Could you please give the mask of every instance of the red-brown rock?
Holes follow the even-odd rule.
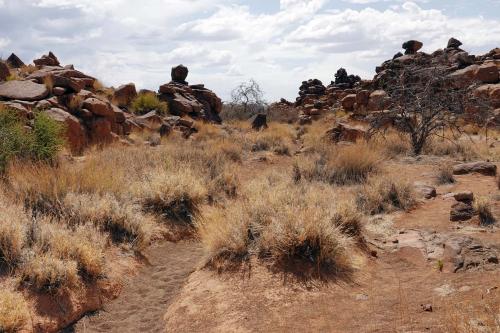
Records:
[[[81,154],[83,150],[87,143],[87,139],[85,129],[78,118],[61,109],[57,108],[53,108],[43,112],[53,119],[61,123],[65,124],[66,130],[66,134],[67,140],[72,152],[77,154]]]
[[[114,114],[114,112],[109,103],[100,100],[96,98],[87,98],[83,103],[82,107],[88,110],[94,114],[98,116],[106,117],[107,118],[113,118]]]
[[[497,83],[499,80],[499,71],[497,67],[494,63],[487,63],[482,65],[477,68],[474,74],[475,75],[475,79],[484,83]]]
[[[356,94],[349,94],[342,99],[342,107],[347,111],[352,111],[356,102]]]
[[[121,107],[125,107],[129,106],[132,101],[137,97],[137,93],[136,88],[134,83],[128,83],[117,88],[114,92],[114,94],[113,99],[116,104]]]

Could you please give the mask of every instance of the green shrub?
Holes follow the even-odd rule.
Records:
[[[163,115],[168,112],[168,103],[160,101],[156,95],[152,93],[145,93],[137,96],[132,103],[131,107],[133,112],[137,114],[145,114],[151,111],[155,110],[158,114]]]
[[[30,150],[33,158],[37,160],[46,161],[52,161],[55,157],[58,151],[63,147],[64,143],[63,135],[64,131],[64,127],[62,125],[43,113],[37,113],[34,120],[33,130],[31,134],[32,137]]]
[[[37,113],[34,120],[33,127],[31,131],[25,129],[16,112],[0,106],[0,173],[4,172],[9,160],[13,158],[28,159],[39,161],[53,161],[57,153],[62,147],[64,143],[62,136],[64,127],[43,113]]]
[[[29,146],[29,136],[24,129],[16,114],[4,108],[0,108],[0,174],[4,171],[7,164],[10,159],[15,156],[20,156],[27,153]]]

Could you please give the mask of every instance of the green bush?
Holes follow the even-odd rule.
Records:
[[[26,130],[22,120],[17,116],[16,112],[0,106],[0,173],[3,173],[10,159],[16,158],[50,162],[54,160],[58,151],[63,147],[64,143],[63,135],[64,127],[60,124],[43,113],[36,113],[32,130]]]
[[[63,134],[64,132],[64,127],[62,125],[43,113],[37,113],[34,120],[33,130],[31,133],[32,138],[31,143],[31,154],[34,159],[44,161],[53,161],[58,151],[60,151],[64,144]]]
[[[132,103],[131,108],[134,113],[142,115],[154,110],[159,114],[162,115],[166,114],[168,111],[168,103],[160,101],[156,95],[152,93],[145,93],[137,96]]]
[[[0,108],[0,173],[4,171],[8,162],[12,157],[25,155],[29,150],[30,142],[29,144],[30,139],[23,127],[16,114],[4,108]]]

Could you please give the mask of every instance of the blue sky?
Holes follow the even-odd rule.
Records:
[[[112,86],[134,81],[139,88],[157,89],[159,85],[169,81],[170,67],[182,63],[190,68],[189,83],[204,83],[226,100],[232,88],[240,82],[253,78],[260,83],[269,101],[285,97],[289,99],[295,98],[301,81],[310,78],[318,78],[328,83],[338,68],[342,67],[365,78],[373,77],[375,67],[400,50],[403,41],[415,38],[424,42],[424,51],[431,52],[446,45],[447,40],[453,36],[464,42],[463,48],[471,53],[480,54],[500,45],[500,0],[467,1],[463,0],[280,0],[141,0],[0,0],[0,56],[6,57],[13,51],[27,62],[51,50],[57,55],[63,64],[71,64]]]

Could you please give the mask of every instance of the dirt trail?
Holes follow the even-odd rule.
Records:
[[[118,332],[122,333],[133,332],[162,332],[165,328],[163,317],[166,309],[174,297],[181,289],[189,274],[193,272],[198,264],[202,254],[201,246],[194,242],[187,242],[173,243],[167,242],[148,249],[145,254],[146,264],[139,272],[128,281],[119,297],[110,303],[105,305],[104,309],[95,315],[85,317],[72,327],[62,332],[79,332],[83,333],[100,332]]]

